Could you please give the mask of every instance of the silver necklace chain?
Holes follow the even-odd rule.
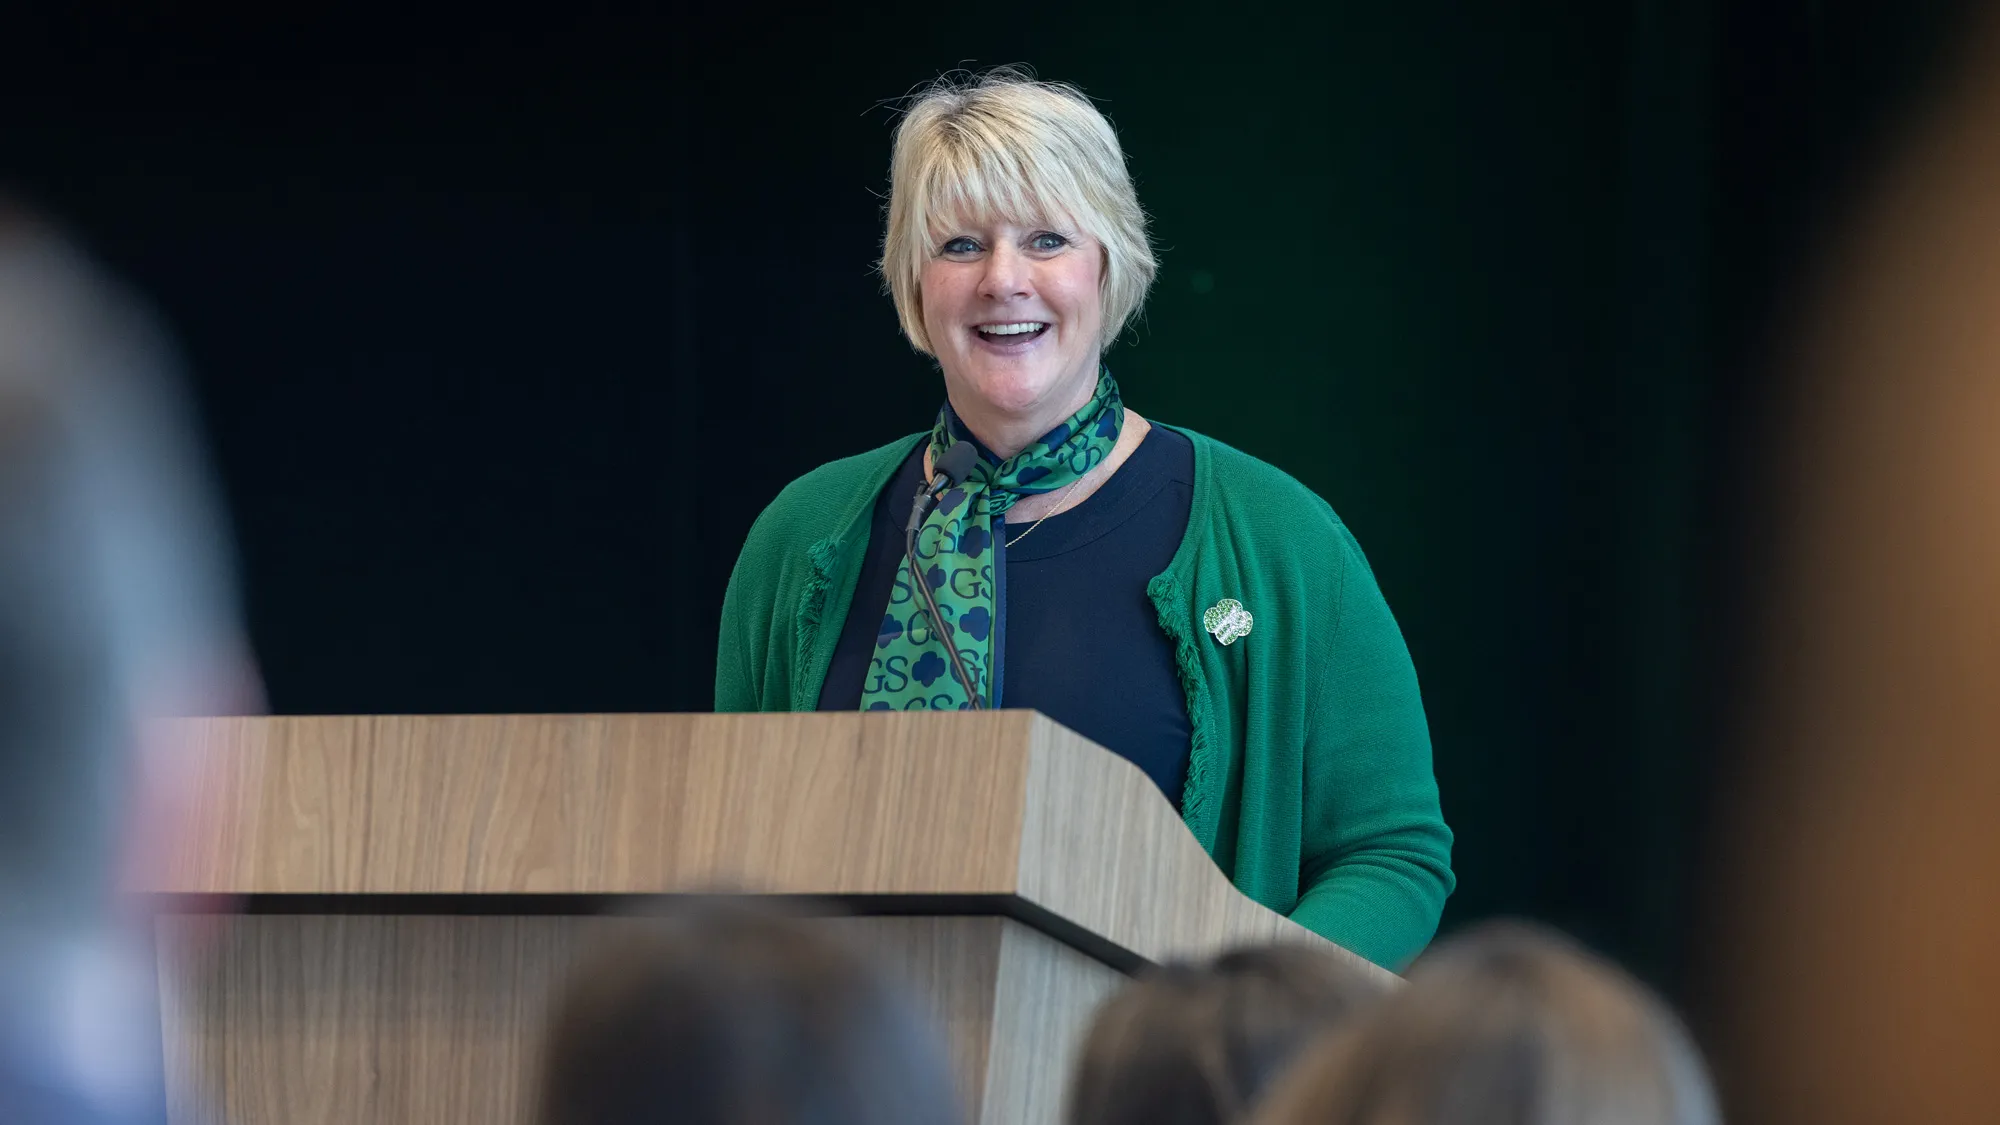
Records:
[[[1056,506],[1049,512],[1037,520],[1018,536],[1006,541],[1005,546],[1010,549],[1019,542],[1024,539],[1050,517],[1065,510],[1069,498],[1083,482],[1084,476],[1079,476],[1077,480],[1063,493]]]
[[[1081,485],[1088,474],[1079,477],[1060,497],[1055,508],[1037,520],[1019,535],[1005,541],[1005,546],[1010,548],[1025,538],[1049,518],[1064,511],[1071,496]],[[927,449],[924,460],[924,467],[927,478],[932,468],[931,455]]]

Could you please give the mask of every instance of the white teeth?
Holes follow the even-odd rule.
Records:
[[[977,326],[977,331],[989,335],[1014,335],[1032,332],[1046,326],[1041,322],[1018,322],[1016,323],[984,325]]]

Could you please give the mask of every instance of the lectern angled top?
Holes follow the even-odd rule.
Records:
[[[729,891],[843,898],[874,909],[1009,914],[1116,965],[1208,954],[1233,944],[1322,940],[1236,892],[1139,769],[1033,711],[949,714],[541,715],[281,717],[172,720],[166,731],[201,767],[193,830],[130,887],[148,895],[342,898],[376,896],[620,896]],[[1386,972],[1327,943],[1359,972],[1393,980]]]

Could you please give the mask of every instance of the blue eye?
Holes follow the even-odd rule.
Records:
[[[947,241],[940,249],[940,254],[957,255],[975,253],[980,249],[978,244],[973,238],[961,236]]]
[[[1050,232],[1041,232],[1031,238],[1030,245],[1035,249],[1042,252],[1052,252],[1068,245],[1068,240],[1061,235]]]

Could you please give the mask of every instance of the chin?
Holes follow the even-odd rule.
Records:
[[[1044,370],[996,370],[988,369],[973,372],[965,382],[966,388],[991,408],[1007,413],[1031,413],[1040,407],[1059,390],[1060,377],[1057,373]]]
[[[1031,413],[1045,406],[1051,397],[1061,397],[1071,393],[1071,365],[1051,356],[1010,357],[974,354],[963,358],[959,384],[993,409],[1009,413]]]

